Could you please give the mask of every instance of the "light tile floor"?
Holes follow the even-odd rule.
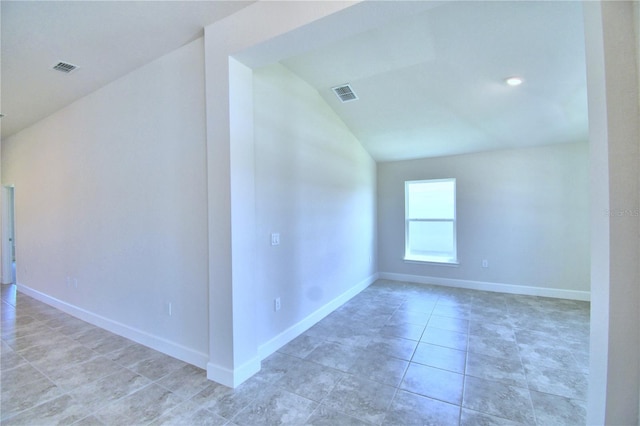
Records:
[[[446,288],[380,280],[264,361],[261,372],[234,390],[207,380],[204,371],[93,326],[15,291],[15,286],[2,286],[1,407],[0,422],[4,425],[38,425],[61,424],[94,425],[277,425],[426,425],[577,425],[585,423],[585,403],[588,381],[589,304],[584,302]]]

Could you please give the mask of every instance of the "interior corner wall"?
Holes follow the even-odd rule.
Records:
[[[0,281],[2,281],[0,284],[3,284],[6,279],[6,273],[5,258],[4,254],[6,253],[5,243],[6,237],[6,225],[5,221],[6,219],[3,214],[0,218],[0,238],[2,238],[2,242],[0,242]],[[3,212],[4,205],[6,201],[2,195],[5,193],[1,193],[0,196],[0,212]],[[1,179],[2,173],[2,144],[0,139],[0,177]],[[0,131],[2,125],[0,120]],[[1,183],[5,182],[0,179],[0,184]],[[1,100],[1,94],[0,97]]]
[[[588,299],[590,290],[589,177],[588,143],[577,143],[426,159],[383,163],[378,164],[378,244],[380,277],[401,278],[437,284],[465,286],[469,288],[582,299]],[[457,242],[459,267],[404,262],[404,181],[439,178],[457,178]],[[482,268],[482,261],[486,259],[490,267]]]
[[[254,130],[255,134],[257,243],[256,276],[258,340],[263,347],[271,342],[284,342],[297,333],[286,334],[315,313],[345,294],[355,295],[375,279],[376,221],[376,164],[360,143],[314,89],[280,64],[254,70]],[[280,233],[280,245],[271,245],[271,233]],[[274,298],[281,298],[281,311],[274,310]]]
[[[18,282],[19,289],[90,321],[196,365],[205,366],[208,358],[207,194],[203,39],[198,39],[94,92],[2,142],[2,182],[15,184]]]
[[[640,338],[637,325],[640,321],[640,172],[638,166],[640,155],[640,94],[637,44],[633,29],[639,24],[634,19],[633,2],[584,2],[584,11],[590,132],[592,263],[591,269],[593,301],[591,305],[590,362],[587,424],[637,424],[639,418],[640,382]]]
[[[634,24],[635,34],[636,66],[636,70],[638,87],[638,104],[640,110],[640,2],[634,2],[633,4],[635,19],[633,20]],[[638,410],[638,424],[640,424],[640,391],[638,394],[638,400],[639,405]],[[640,156],[638,156],[638,162],[637,170],[640,170]],[[638,239],[638,251],[640,254],[640,236]],[[638,173],[638,185],[640,188],[640,173]],[[639,340],[640,342],[640,328],[638,328]],[[638,263],[640,266],[640,259],[638,259]],[[638,361],[640,366],[640,358]],[[638,303],[640,306],[640,299]],[[640,141],[637,142],[640,144]]]

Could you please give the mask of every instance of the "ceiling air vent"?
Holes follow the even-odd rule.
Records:
[[[59,62],[51,67],[53,68],[51,69],[56,70],[68,74],[78,69],[78,66],[69,63],[63,62]]]
[[[349,84],[344,85],[339,86],[332,88],[332,89],[336,95],[343,103],[359,99],[358,97],[353,91]]]

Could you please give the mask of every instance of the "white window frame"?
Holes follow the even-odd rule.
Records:
[[[457,195],[456,178],[446,178],[444,179],[433,179],[405,181],[405,251],[404,260],[408,262],[431,263],[449,265],[455,266],[458,265],[457,254]],[[409,218],[409,187],[411,184],[430,183],[435,183],[437,182],[453,182],[454,201],[453,210],[453,219],[445,218]],[[453,256],[451,257],[420,255],[410,254],[410,236],[409,231],[411,222],[451,222],[453,225]]]

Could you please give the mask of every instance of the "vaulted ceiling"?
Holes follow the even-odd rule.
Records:
[[[387,24],[284,60],[282,64],[314,86],[378,162],[547,144],[587,141],[587,114],[584,37],[580,2],[507,1],[501,2],[434,2],[418,13],[390,20]],[[201,35],[203,27],[246,6],[248,2],[22,2],[2,1],[2,113],[2,135],[8,136],[98,88]],[[330,88],[349,82],[359,98],[355,101],[341,104]],[[68,76],[49,68],[60,59],[82,67]],[[519,75],[525,82],[516,88],[506,85],[504,79]]]
[[[286,66],[314,86],[338,113],[375,159],[381,161],[426,157],[546,144],[586,141],[588,128],[585,53],[581,2],[501,1],[453,2],[446,3],[387,25],[284,61]],[[330,88],[348,82],[360,99],[342,104]],[[524,81],[518,88],[506,85],[505,78],[519,75]]]
[[[1,20],[1,111],[5,116],[2,120],[2,138],[7,137],[139,67],[156,59],[201,36],[204,27],[237,11],[251,3],[246,1],[11,1],[1,0],[0,4]],[[81,67],[69,75],[52,70],[51,66],[61,60]]]

